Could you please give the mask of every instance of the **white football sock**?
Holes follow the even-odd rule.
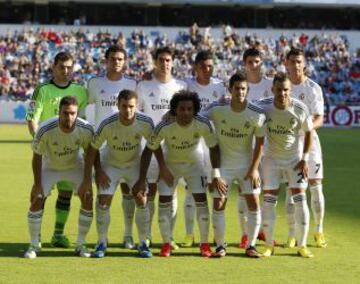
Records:
[[[225,225],[225,215],[224,210],[222,210],[218,211],[213,209],[212,214],[212,219],[214,234],[214,239],[216,243],[217,246],[224,246]]]
[[[122,197],[122,205],[124,220],[124,237],[131,236],[132,236],[132,230],[134,217],[135,211],[135,202],[133,196],[130,194],[123,194]]]
[[[82,208],[81,208],[79,213],[78,226],[78,232],[77,245],[81,245],[85,243],[85,239],[90,229],[93,217],[93,212],[91,211],[86,210]]]
[[[272,245],[273,243],[273,237],[274,229],[276,221],[276,213],[277,197],[276,195],[268,194],[264,194],[263,201],[263,208],[262,206],[263,212],[263,228],[265,235],[266,239],[266,243]]]
[[[106,244],[107,242],[107,238],[108,230],[110,222],[110,217],[109,206],[105,205],[100,205],[98,201],[96,203],[96,225],[98,236],[98,241]]]
[[[165,203],[159,202],[158,217],[159,226],[161,235],[163,240],[163,243],[170,243],[172,235],[171,234],[171,202],[167,202]]]
[[[296,235],[297,243],[299,247],[304,246],[306,246],[309,227],[309,222],[310,216],[305,193],[299,193],[294,195],[293,194],[293,198],[295,203],[295,214],[296,226],[295,224],[296,231]]]
[[[315,224],[315,229],[316,233],[323,233],[323,225],[325,210],[325,201],[322,187],[322,183],[314,186],[310,186],[311,198],[311,208],[314,216]]]
[[[189,235],[193,235],[194,233],[194,222],[196,211],[196,207],[194,199],[191,193],[187,189],[184,203],[184,212],[185,222],[186,234]]]
[[[287,188],[286,193],[286,202],[285,206],[286,208],[286,212],[288,228],[288,237],[295,237],[295,210],[294,201],[291,193]]]
[[[209,219],[209,211],[207,203],[207,201],[203,201],[205,202],[196,202],[197,221],[198,221],[200,236],[200,243],[208,243],[209,229],[210,220]]]
[[[152,238],[152,224],[155,211],[155,201],[153,200],[148,200],[147,207],[148,205],[149,211],[149,222],[148,227],[147,238],[151,240]]]
[[[172,198],[171,207],[171,237],[173,240],[173,234],[176,221],[177,213],[178,201],[177,194],[177,190],[175,190],[175,191]]]
[[[140,244],[147,239],[146,238],[148,230],[149,222],[149,210],[147,206],[136,206],[135,216],[135,220],[137,227],[138,231],[139,243]]]
[[[38,248],[40,240],[39,238],[41,230],[41,226],[43,213],[43,210],[33,212],[31,211],[28,212],[28,228],[30,236],[30,244]]]
[[[260,229],[261,223],[261,213],[260,209],[256,211],[248,211],[248,234],[249,246],[255,246],[257,237]]]
[[[240,195],[238,197],[237,207],[240,226],[242,233],[242,235],[246,235],[248,234],[247,223],[247,212],[248,210],[246,200],[244,196]]]

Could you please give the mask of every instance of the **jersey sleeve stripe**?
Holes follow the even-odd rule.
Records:
[[[76,125],[82,128],[88,129],[93,135],[94,132],[93,127],[89,124],[87,124],[81,121],[77,121]]]
[[[156,126],[154,131],[155,135],[159,135],[158,134],[162,128],[173,123],[174,122],[167,121],[163,121],[161,122]]]
[[[208,126],[210,131],[213,132],[213,129],[210,122],[207,118],[206,118],[202,116],[199,115],[195,116],[195,119],[207,125]]]
[[[117,120],[118,118],[118,113],[117,113],[113,115],[112,115],[109,117],[103,120],[100,124],[96,131],[97,134],[99,135],[102,131],[104,127],[112,122]]]
[[[249,109],[255,112],[260,113],[264,113],[264,110],[260,108],[259,107],[252,104],[250,104],[248,105],[248,109]]]
[[[138,120],[140,120],[146,122],[150,124],[152,128],[154,128],[154,124],[152,119],[151,118],[144,115],[138,114],[136,115],[138,116],[136,116]]]
[[[46,132],[58,126],[58,122],[57,120],[52,122],[48,124],[47,124],[40,128],[36,134],[36,139],[40,139]]]

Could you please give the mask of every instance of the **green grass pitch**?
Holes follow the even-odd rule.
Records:
[[[0,125],[0,182],[1,186],[0,213],[0,283],[126,283],[255,283],[360,283],[360,250],[357,245],[360,240],[360,165],[360,129],[324,129],[320,131],[325,163],[325,177],[324,188],[326,200],[326,209],[325,232],[329,242],[328,249],[319,249],[314,247],[312,221],[309,237],[309,246],[315,255],[315,259],[303,259],[295,256],[296,250],[277,248],[276,255],[270,258],[254,260],[245,258],[243,250],[238,249],[239,229],[235,203],[236,195],[231,195],[227,212],[227,228],[226,239],[229,244],[228,255],[222,259],[204,259],[198,256],[198,248],[182,249],[174,253],[172,257],[165,259],[156,256],[151,259],[140,259],[136,257],[136,252],[120,248],[119,244],[122,239],[122,215],[120,209],[120,196],[118,191],[113,203],[109,238],[111,246],[105,259],[81,259],[73,255],[73,249],[58,249],[50,248],[48,243],[51,237],[54,221],[54,203],[57,195],[53,193],[46,203],[42,229],[42,239],[45,247],[36,260],[29,260],[22,257],[28,243],[27,221],[26,216],[29,205],[29,194],[32,182],[30,138],[24,125]],[[276,227],[276,240],[282,244],[286,239],[286,223],[283,205],[284,193],[277,208],[278,220]],[[71,216],[66,228],[66,234],[75,242],[79,201],[74,197],[72,204]],[[184,194],[179,192],[179,211],[175,235],[178,241],[182,240],[184,233],[184,227],[182,203]],[[89,245],[93,246],[96,241],[95,223],[93,223],[88,239]],[[153,223],[154,239],[156,244],[161,243],[156,218]],[[157,255],[159,248],[155,247],[152,252]],[[259,250],[263,249],[260,242]],[[137,235],[134,225],[134,235]]]

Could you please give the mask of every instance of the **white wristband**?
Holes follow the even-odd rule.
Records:
[[[303,153],[302,160],[306,162],[310,161],[309,160],[309,153]]]
[[[213,168],[212,171],[212,177],[215,178],[220,178],[221,176],[220,169],[218,168]]]

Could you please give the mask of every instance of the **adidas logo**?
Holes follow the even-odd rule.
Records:
[[[102,94],[106,93],[104,92],[106,91],[102,89],[100,92]]]
[[[154,97],[155,96],[153,92],[152,91],[149,95],[149,97]]]

